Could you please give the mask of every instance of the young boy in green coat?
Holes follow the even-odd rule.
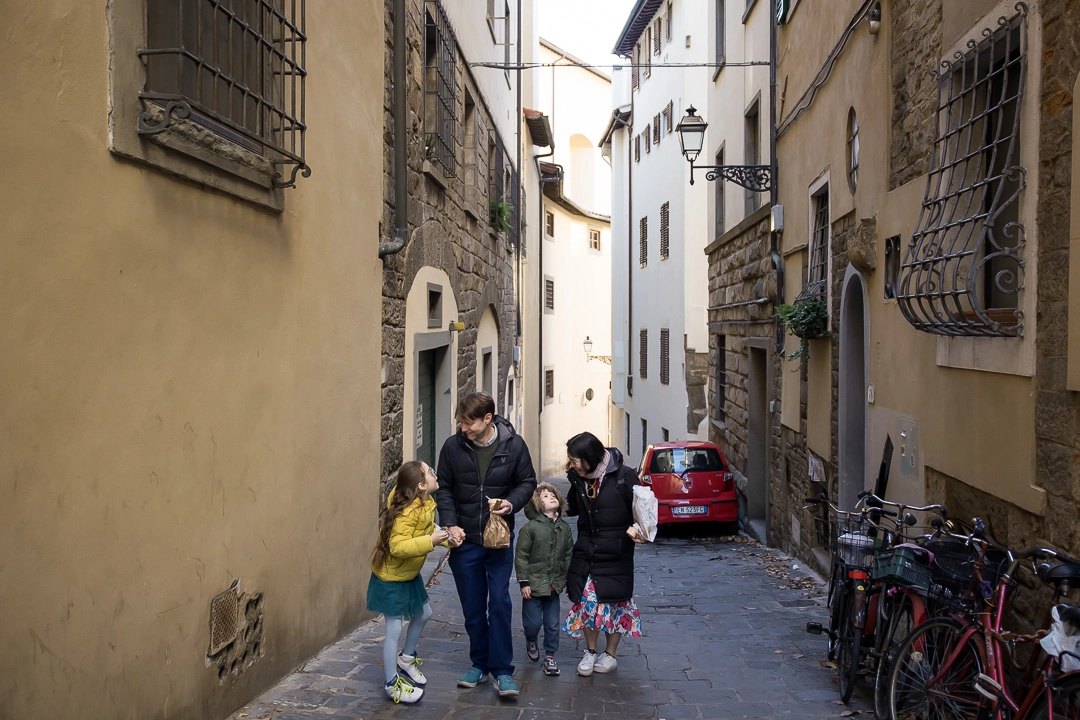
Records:
[[[532,519],[520,530],[515,556],[515,568],[522,595],[522,623],[526,639],[527,657],[534,662],[539,660],[538,635],[543,626],[545,658],[542,668],[547,676],[559,676],[559,669],[554,657],[559,647],[560,619],[560,595],[564,589],[573,546],[572,528],[562,517],[567,507],[566,500],[551,483],[539,483],[532,499],[532,508],[526,507],[526,515]]]

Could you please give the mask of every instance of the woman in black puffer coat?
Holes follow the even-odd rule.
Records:
[[[564,623],[564,631],[576,638],[585,637],[587,648],[578,667],[578,675],[613,672],[617,667],[616,652],[621,636],[641,637],[640,613],[633,601],[634,571],[634,544],[646,540],[632,526],[634,522],[632,514],[633,486],[639,483],[636,473],[622,463],[621,453],[613,448],[608,451],[594,435],[585,432],[568,440],[568,516],[577,516],[578,533],[569,568],[566,587],[572,607]],[[605,651],[597,656],[597,641],[602,631],[606,637]]]

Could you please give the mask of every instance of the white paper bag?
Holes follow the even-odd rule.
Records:
[[[1080,652],[1080,635],[1078,629],[1060,618],[1058,607],[1054,606],[1051,612],[1052,618],[1051,631],[1039,641],[1046,653],[1059,658],[1061,668],[1065,673],[1080,669],[1080,661],[1076,657]]]
[[[658,502],[651,488],[635,484],[633,488],[633,500],[632,511],[635,522],[634,527],[650,542],[655,540],[658,522]]]

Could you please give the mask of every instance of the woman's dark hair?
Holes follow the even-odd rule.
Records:
[[[583,432],[573,437],[566,442],[568,456],[584,461],[587,468],[586,473],[592,473],[602,460],[605,452],[605,447],[599,439],[589,432]]]
[[[418,486],[426,477],[423,463],[419,461],[407,461],[397,470],[392,502],[382,509],[377,540],[372,556],[372,568],[382,569],[390,557],[390,538],[394,522],[404,509],[418,497]]]

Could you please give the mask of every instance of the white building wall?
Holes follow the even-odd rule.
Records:
[[[702,250],[710,240],[705,207],[709,184],[700,173],[694,186],[689,185],[689,166],[681,154],[677,133],[668,134],[662,112],[671,102],[673,129],[691,103],[707,118],[709,68],[652,67],[648,78],[642,71],[638,90],[632,93],[633,131],[627,138],[631,150],[613,148],[613,165],[618,151],[630,165],[632,208],[622,202],[619,188],[626,185],[623,178],[615,182],[613,215],[619,218],[614,225],[623,233],[623,223],[628,224],[628,254],[614,270],[614,276],[626,275],[629,262],[631,306],[623,341],[628,352],[630,388],[623,406],[629,417],[627,459],[636,465],[646,444],[663,440],[663,430],[667,429],[669,439],[707,439],[706,421],[688,428],[688,400],[685,382],[685,352],[707,352],[707,268]],[[656,17],[663,18],[660,55],[654,55],[649,47],[651,65],[708,62],[707,4],[688,0],[672,0],[670,41],[668,41],[666,4],[660,3]],[[634,138],[652,127],[654,116],[661,114],[661,139],[648,153],[642,137],[639,163],[633,159]],[[660,383],[660,336],[663,328],[669,329],[669,384]],[[669,258],[660,259],[661,205],[669,203]],[[640,219],[647,216],[647,265],[639,267]],[[647,330],[647,378],[641,379],[640,330]],[[645,53],[646,33],[639,38]],[[642,420],[647,421],[647,432],[643,434]]]
[[[598,360],[588,361],[582,344],[587,335],[593,343],[593,355],[611,355],[611,291],[610,168],[602,158],[598,144],[609,116],[610,81],[605,75],[587,69],[567,66],[538,71],[538,109],[549,116],[555,140],[555,154],[542,160],[563,166],[562,193],[578,210],[544,197],[544,209],[554,216],[554,235],[548,236],[542,222],[543,270],[540,287],[540,303],[544,301],[544,278],[554,282],[554,309],[543,313],[542,366],[554,374],[554,395],[544,400],[541,422],[540,472],[545,477],[563,472],[566,460],[565,441],[578,432],[588,431],[610,445],[610,391],[611,367]],[[565,52],[541,41],[538,58],[542,63],[575,62]],[[600,249],[590,249],[589,230],[600,232]]]

